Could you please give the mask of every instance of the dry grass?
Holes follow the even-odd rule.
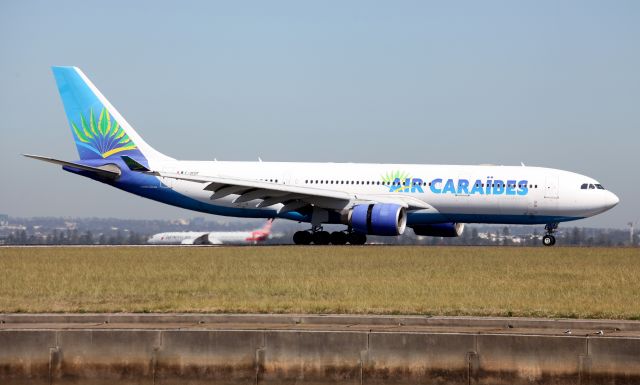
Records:
[[[640,319],[640,249],[570,248],[376,247],[293,247],[259,247],[216,248],[210,247],[131,248],[0,248],[0,312],[243,312],[427,314],[434,315],[495,315]]]

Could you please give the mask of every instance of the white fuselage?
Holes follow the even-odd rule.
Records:
[[[267,236],[259,237],[256,231],[231,231],[229,232],[168,232],[155,234],[146,241],[150,244],[210,244],[214,245],[227,244],[255,244],[265,240]]]
[[[434,223],[446,221],[473,223],[519,223],[526,224],[559,222],[589,217],[607,210],[617,204],[618,198],[607,190],[595,187],[600,184],[590,177],[570,172],[548,168],[517,166],[434,165],[394,164],[310,163],[194,161],[172,161],[151,165],[156,170],[188,176],[203,175],[262,181],[277,184],[347,192],[363,199],[373,194],[377,200],[403,193],[425,202],[430,208],[422,210],[412,210],[409,214],[409,223]],[[232,194],[211,201],[212,192],[204,189],[205,185],[201,183],[170,178],[157,177],[163,187],[200,202],[198,210],[223,215],[251,217],[275,217],[279,205],[257,209],[258,200],[239,203],[233,202],[238,195]],[[318,197],[318,206],[336,205],[335,200],[324,202]],[[328,207],[339,211],[344,207]],[[392,180],[402,184],[394,187]],[[581,188],[585,184],[594,188]]]

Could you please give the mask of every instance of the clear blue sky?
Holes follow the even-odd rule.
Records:
[[[610,212],[576,225],[622,227],[630,220],[640,218],[639,180],[640,126],[640,2],[636,1],[414,1],[223,2],[101,1],[15,1],[0,2],[0,159],[3,169],[0,186],[0,212],[16,216],[106,216],[128,218],[171,218],[201,215],[147,201],[18,155],[23,152],[73,159],[77,156],[49,66],[79,65],[143,137],[157,149],[180,159],[267,160],[477,164],[482,163],[540,165],[575,171],[594,177],[620,196],[622,203]]]

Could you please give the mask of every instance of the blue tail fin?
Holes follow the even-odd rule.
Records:
[[[153,160],[166,160],[171,159],[155,150],[144,141],[82,72],[81,70],[75,67],[52,67],[53,72],[77,148],[80,159],[104,159],[114,156],[118,157],[125,155],[140,161]]]

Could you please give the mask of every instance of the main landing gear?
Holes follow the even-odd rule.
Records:
[[[298,231],[294,233],[293,238],[294,243],[298,245],[308,245],[312,243],[318,245],[326,245],[330,244],[337,245],[344,245],[348,243],[354,245],[362,245],[366,243],[366,234],[357,233],[352,231],[336,231],[330,233],[322,229],[322,226],[313,226],[312,230],[302,231]]]
[[[558,226],[558,224],[556,223],[553,223],[545,225],[546,234],[542,237],[542,241],[544,246],[551,246],[555,245],[556,241],[555,235],[554,237],[553,234],[556,230]]]

